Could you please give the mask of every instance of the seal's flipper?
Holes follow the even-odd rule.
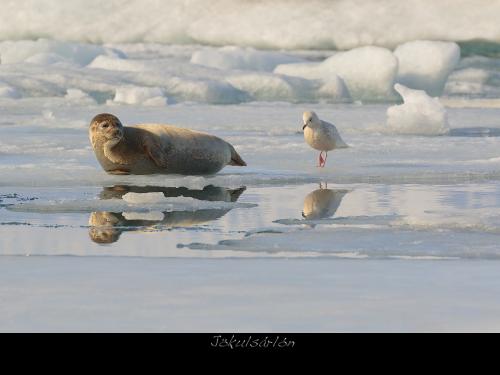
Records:
[[[147,138],[144,143],[144,149],[149,157],[158,167],[163,168],[167,168],[167,161],[166,157],[165,152],[162,148],[161,145],[151,138]]]
[[[229,163],[228,162],[229,165],[238,166],[244,166],[248,165],[246,163],[240,156],[236,151],[232,145],[229,145],[231,149],[231,159]]]

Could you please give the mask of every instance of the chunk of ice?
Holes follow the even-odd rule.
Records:
[[[233,46],[228,46],[217,49],[204,49],[194,52],[191,58],[191,63],[224,70],[236,69],[245,70],[272,71],[278,64],[295,63],[303,61],[301,58],[278,52],[260,51],[249,47],[245,48]]]
[[[395,84],[394,89],[403,97],[404,104],[392,106],[387,109],[387,126],[391,132],[401,134],[426,135],[441,135],[447,133],[449,129],[446,110],[440,102],[438,98],[433,98],[429,96],[422,90],[414,90],[406,87],[400,84]]]
[[[395,49],[394,54],[398,59],[399,63],[397,82],[414,89],[424,90],[432,96],[438,96],[442,94],[447,78],[457,65],[460,58],[460,47],[454,42],[428,41],[419,40],[405,43],[399,46]]]

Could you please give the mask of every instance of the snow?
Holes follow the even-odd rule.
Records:
[[[0,262],[2,278],[0,330],[139,330],[274,331],[499,329],[497,298],[500,281],[494,260],[500,259],[498,240],[500,233],[500,80],[498,1],[426,0],[359,2],[315,0],[310,2],[218,0],[207,6],[205,1],[55,1],[20,0],[3,4],[0,16]],[[98,163],[88,139],[88,124],[96,114],[105,112],[117,115],[125,126],[141,123],[166,123],[214,134],[230,142],[248,164],[245,168],[226,166],[218,174],[205,176],[157,175],[107,175]],[[335,124],[349,148],[330,152],[326,168],[317,168],[317,154],[304,142],[301,116],[308,109]]]
[[[338,76],[331,74],[328,78],[324,84],[322,84],[318,91],[319,98],[329,99],[335,102],[349,102],[352,100],[351,95],[348,89],[345,84],[344,80]]]
[[[124,200],[129,203],[135,204],[150,203],[160,203],[165,202],[166,198],[163,193],[159,192],[147,193],[131,193],[131,192],[126,194],[121,198]]]
[[[400,84],[395,84],[394,89],[403,97],[404,104],[392,106],[387,109],[387,127],[392,132],[400,134],[439,135],[445,134],[449,131],[449,127],[446,110],[440,102],[438,98],[431,98],[422,90],[416,90],[410,89]]]
[[[153,211],[145,213],[135,212],[124,212],[122,213],[125,219],[129,221],[135,220],[154,221],[161,221],[163,220],[165,216],[163,212],[158,211]]]
[[[400,332],[499,331],[498,316],[500,308],[496,297],[499,284],[496,262],[477,260],[473,262],[393,259],[389,262],[383,260],[337,259],[163,259],[112,257],[4,257],[0,265],[3,283],[0,330],[4,332],[246,332],[352,332],[381,331]]]
[[[234,87],[248,94],[251,100],[262,101],[300,101],[310,96],[314,86],[310,84],[307,80],[303,80],[296,78],[285,77],[277,75],[262,73],[249,73],[245,74],[236,74],[227,78],[227,81]],[[333,94],[331,98],[336,98]]]
[[[0,54],[2,64],[12,64],[26,61],[27,62],[45,65],[53,64],[54,62],[67,61],[80,65],[86,65],[92,61],[96,56],[107,53],[112,53],[112,51],[101,46],[83,43],[68,42],[45,39],[39,39],[35,41],[30,40],[18,41],[6,41],[0,42]]]
[[[425,41],[408,42],[397,47],[394,53],[386,48],[367,46],[345,51],[312,51],[294,50],[285,52],[261,50],[247,47],[171,46],[141,43],[96,45],[85,43],[41,39],[34,41],[0,41],[1,62],[0,67],[0,84],[11,89],[2,89],[2,97],[20,98],[41,97],[65,97],[68,89],[75,89],[87,93],[90,98],[98,103],[106,102],[127,105],[163,106],[181,102],[193,102],[219,104],[233,104],[256,101],[305,103],[310,102],[345,103],[352,102],[394,102],[397,96],[393,89],[394,82],[399,82],[410,88],[423,89],[432,96],[441,94],[454,97],[492,98],[500,96],[500,82],[497,58],[466,57],[457,64],[460,52],[456,43]],[[424,56],[433,56],[431,61]]]
[[[445,91],[449,96],[458,95],[468,97],[479,97],[486,98],[490,97],[497,98],[500,94],[500,74],[494,66],[485,68],[480,67],[476,67],[467,67],[454,71],[450,76],[446,84]],[[481,66],[480,61],[477,65]]]
[[[293,49],[306,48],[329,49],[349,49],[366,45],[377,45],[391,48],[408,41],[423,39],[453,41],[480,40],[500,42],[500,34],[497,16],[500,11],[500,3],[489,0],[467,1],[443,0],[438,2],[431,0],[410,0],[403,3],[396,0],[386,0],[374,2],[363,2],[362,6],[357,2],[320,0],[291,4],[283,0],[276,1],[271,4],[238,0],[219,0],[208,8],[203,0],[168,2],[130,0],[125,4],[119,0],[110,0],[104,5],[97,0],[76,0],[63,4],[58,0],[49,0],[42,6],[35,0],[20,0],[19,2],[3,4],[0,20],[0,39],[34,39],[42,37],[94,43],[153,42],[167,44],[194,43],[216,45],[252,46],[256,48]]]
[[[236,69],[243,70],[272,71],[277,65],[281,64],[296,63],[304,60],[303,59],[289,55],[277,52],[259,51],[251,47],[244,48],[233,46],[227,46],[217,49],[202,49],[193,53],[190,62],[196,64],[223,70],[232,70]]]
[[[168,100],[165,96],[164,92],[161,88],[155,87],[141,87],[134,86],[130,87],[121,87],[116,89],[114,98],[112,102],[127,104],[135,104],[133,105],[141,104],[145,106],[164,106],[168,104]]]
[[[335,54],[322,63],[322,69],[335,72],[344,80],[351,95],[355,99],[374,99],[381,98],[386,99],[392,95],[392,88],[398,67],[398,63],[392,52],[384,48],[367,46],[358,48],[345,52],[340,52]]]
[[[80,102],[90,91],[67,89],[63,97],[1,99],[0,180],[0,253],[3,282],[0,330],[70,330],[163,331],[235,329],[240,330],[362,330],[496,329],[499,320],[495,296],[499,286],[494,259],[499,259],[500,207],[499,106],[487,108],[446,107],[451,132],[435,138],[385,131],[388,103],[368,104],[293,103],[259,102],[231,105],[173,103],[163,107]],[[90,118],[101,112],[115,113],[125,124],[166,122],[212,133],[230,141],[249,164],[247,168],[227,167],[215,176],[111,176],[104,173],[95,159],[87,135]],[[303,142],[301,113],[310,107],[335,124],[350,148],[329,153],[327,168],[315,168],[317,155]],[[416,301],[426,321],[404,318],[409,304]],[[436,314],[433,309],[437,300],[454,314]],[[279,312],[268,300],[279,301]],[[51,299],[51,310],[46,310],[46,299]],[[359,290],[365,295],[361,309]],[[92,313],[80,314],[85,305]],[[129,313],[108,315],[115,310]]]
[[[146,64],[140,61],[129,60],[129,59],[111,56],[101,55],[97,55],[88,65],[89,68],[100,69],[115,71],[127,71],[138,72],[142,71],[146,69]]]
[[[397,82],[413,89],[425,90],[430,96],[437,96],[441,95],[448,76],[454,69],[458,63],[460,58],[460,47],[455,43],[451,42],[429,41],[412,41],[400,45],[395,49],[394,54],[397,58],[399,63]]]
[[[95,105],[96,101],[87,93],[79,89],[73,88],[68,88],[64,97],[66,99],[71,102],[77,102],[80,104],[85,103],[91,105]]]
[[[390,99],[392,96],[392,88],[397,73],[398,65],[398,61],[389,49],[377,47],[368,46],[358,48],[345,52],[339,52],[320,63],[303,63],[278,65],[274,71],[276,73],[312,79],[321,79],[325,82],[329,82],[332,79],[338,82],[340,78],[344,81],[353,99],[364,100],[369,100]],[[338,91],[342,92],[345,90],[341,89]]]
[[[0,82],[0,98],[20,99],[21,95],[16,89],[4,83]]]

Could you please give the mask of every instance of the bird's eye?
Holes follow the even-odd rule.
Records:
[[[110,125],[106,123],[102,125],[102,128],[108,128],[109,126]]]

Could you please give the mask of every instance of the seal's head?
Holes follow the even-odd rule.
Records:
[[[115,144],[119,143],[123,138],[123,126],[120,121],[117,117],[111,114],[105,113],[101,113],[94,117],[90,123],[89,134],[90,139],[94,149],[98,140],[99,140],[105,143],[109,142]]]
[[[115,227],[120,225],[120,221],[119,217],[115,214],[110,212],[92,212],[89,219],[89,235],[92,241],[99,244],[108,244],[116,242],[119,238],[122,231]]]

